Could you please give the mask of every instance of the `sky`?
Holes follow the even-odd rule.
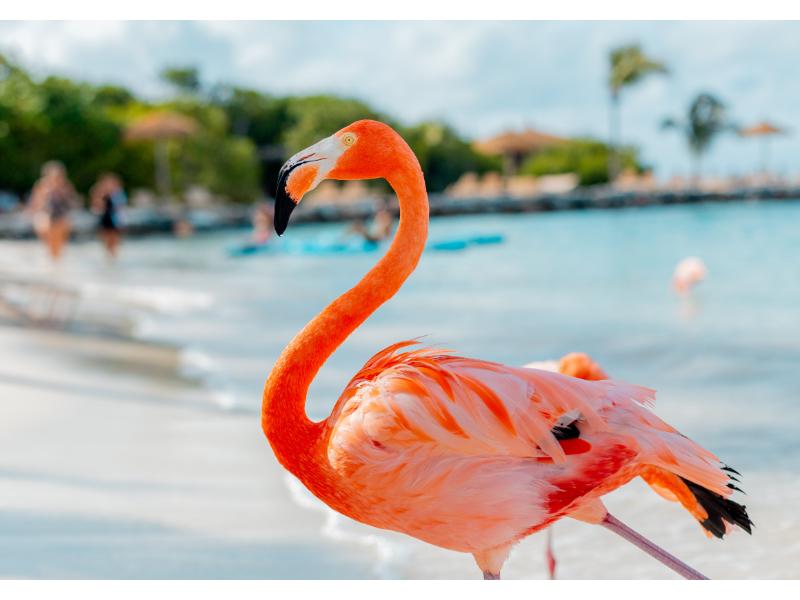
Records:
[[[431,118],[442,119],[470,138],[487,136],[509,128],[531,127],[561,136],[608,137],[608,52],[614,46],[639,42],[648,54],[668,64],[670,75],[650,77],[622,94],[623,141],[640,147],[643,159],[663,178],[689,173],[690,165],[685,141],[678,132],[662,131],[658,125],[666,117],[684,117],[691,101],[699,92],[711,92],[727,103],[731,117],[743,126],[767,119],[794,132],[769,142],[770,170],[795,177],[800,174],[800,81],[797,64],[800,53],[800,22],[433,22],[427,21],[359,22],[29,22],[0,22],[0,52],[8,53],[38,75],[59,74],[88,81],[122,84],[147,97],[158,98],[167,93],[157,74],[165,66],[196,65],[207,83],[232,83],[276,94],[335,93],[361,99],[407,123]],[[752,171],[760,165],[760,142],[728,135],[717,140],[703,163],[707,174],[721,176]]]

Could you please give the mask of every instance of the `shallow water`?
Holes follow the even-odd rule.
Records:
[[[800,386],[795,372],[800,361],[800,202],[743,203],[438,219],[431,222],[431,237],[440,239],[480,233],[502,233],[505,243],[452,252],[426,252],[416,272],[393,300],[379,310],[329,361],[312,387],[308,410],[312,417],[323,418],[352,374],[376,351],[396,341],[419,336],[462,354],[512,364],[558,357],[570,351],[587,351],[614,377],[658,389],[657,411],[662,417],[741,471],[756,531],[752,539],[740,534],[725,542],[707,541],[690,518],[637,484],[613,494],[608,503],[636,526],[721,577],[800,577],[800,547],[795,543],[800,523],[793,511],[800,497],[796,482],[800,463]],[[62,276],[76,278],[95,298],[126,302],[138,313],[140,338],[170,342],[184,348],[184,372],[211,387],[220,409],[257,413],[264,379],[285,343],[328,302],[359,280],[379,254],[321,256],[269,255],[229,258],[224,250],[247,237],[244,231],[177,240],[162,238],[127,243],[117,267],[108,268],[95,245],[73,247]],[[473,577],[472,560],[330,516],[325,534],[345,545],[361,545],[377,576]],[[587,565],[583,551],[594,549],[598,556],[610,541],[605,533],[575,522],[559,525],[557,540],[564,577],[662,577],[663,569],[625,549]],[[700,256],[710,273],[690,299],[679,299],[669,288],[674,264],[687,255]],[[509,576],[540,577],[544,572],[539,538],[524,542],[507,565]],[[286,235],[303,240],[337,237],[342,225],[291,226]],[[313,510],[326,510],[298,486],[290,484],[295,499]],[[780,557],[771,556],[770,547],[784,542]],[[614,563],[621,555],[631,565],[621,570]]]

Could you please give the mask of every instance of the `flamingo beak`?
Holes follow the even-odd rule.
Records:
[[[275,232],[281,236],[287,228],[290,216],[305,194],[314,189],[332,169],[344,149],[337,136],[331,136],[296,154],[285,163],[279,172],[275,203],[274,220]]]
[[[324,160],[313,155],[307,158],[291,159],[280,169],[277,186],[274,215],[274,226],[277,234],[282,235],[288,226],[289,218],[294,208],[298,205],[304,194],[308,192],[313,187],[318,174],[318,168],[314,163]]]

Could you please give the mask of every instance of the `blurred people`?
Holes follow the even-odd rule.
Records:
[[[255,245],[262,245],[266,244],[272,235],[273,227],[273,221],[274,215],[272,207],[269,203],[264,202],[257,205],[252,218],[253,231],[251,238],[251,243]]]
[[[101,176],[91,191],[91,204],[92,212],[99,216],[98,223],[98,232],[102,242],[110,258],[116,258],[121,241],[122,231],[122,226],[119,212],[121,207],[127,203],[127,198],[121,180],[116,174],[106,173]]]
[[[355,222],[349,227],[348,232],[359,235],[367,242],[375,244],[379,243],[387,239],[391,236],[393,227],[393,217],[390,211],[386,207],[382,207],[376,213],[373,219],[372,225],[368,228],[363,220],[359,220]]]
[[[44,242],[51,257],[55,262],[59,259],[70,236],[71,230],[70,212],[77,205],[77,195],[72,184],[69,180],[64,165],[58,161],[49,161],[42,166],[40,179],[34,184],[29,201],[28,209],[33,215],[33,225],[36,233],[40,240]]]
[[[194,225],[190,219],[188,209],[182,208],[175,220],[173,226],[173,232],[176,237],[181,238],[187,238],[192,236],[195,231]]]

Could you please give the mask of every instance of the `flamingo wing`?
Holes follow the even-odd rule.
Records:
[[[438,545],[464,551],[473,551],[516,540],[567,514],[571,514],[638,475],[643,464],[654,464],[724,495],[731,493],[718,459],[663,422],[645,406],[654,400],[653,390],[613,380],[586,381],[560,374],[459,357],[437,349],[407,349],[415,342],[401,342],[375,355],[347,386],[328,421],[327,459],[361,506],[343,512],[369,524],[405,532]]]
[[[348,385],[331,417],[334,427],[331,444],[350,446],[357,439],[386,447],[399,448],[432,444],[440,453],[455,453],[462,456],[511,456],[525,458],[545,458],[562,464],[570,451],[553,430],[562,416],[573,414],[598,431],[608,430],[607,420],[600,413],[614,405],[641,405],[652,401],[654,392],[646,388],[612,381],[596,382],[588,386],[582,381],[554,373],[530,369],[509,367],[496,363],[459,357],[438,349],[403,350],[415,342],[403,342],[388,348],[372,358]]]

